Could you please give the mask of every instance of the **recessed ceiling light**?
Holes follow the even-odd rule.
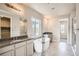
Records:
[[[55,7],[51,8],[53,10],[56,8],[53,8]]]

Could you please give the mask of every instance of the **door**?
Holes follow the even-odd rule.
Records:
[[[76,4],[76,55],[79,56],[79,4]]]
[[[67,41],[68,28],[68,23],[67,19],[63,19],[63,21],[61,18],[60,23],[60,41]]]
[[[76,49],[76,19],[72,19],[72,44],[75,51]]]

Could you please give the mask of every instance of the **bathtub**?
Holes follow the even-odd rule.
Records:
[[[42,52],[47,50],[49,46],[50,42],[50,38],[46,37],[42,38],[41,38],[34,40],[34,48],[36,53],[42,53]]]

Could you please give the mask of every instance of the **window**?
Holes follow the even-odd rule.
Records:
[[[32,36],[35,37],[40,35],[41,31],[41,21],[40,20],[33,17],[32,18]]]
[[[61,33],[64,33],[65,32],[65,28],[64,24],[61,24]]]
[[[35,34],[35,24],[36,26],[35,22],[36,24],[35,18],[32,17],[31,21],[32,19],[32,35],[34,38]]]

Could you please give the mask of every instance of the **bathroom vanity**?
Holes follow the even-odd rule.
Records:
[[[6,40],[5,39],[1,41],[0,39],[0,56],[32,56],[33,54],[33,50],[34,52],[33,47],[33,40],[29,38],[26,37],[28,36],[18,36],[20,37],[16,37],[10,38]]]

